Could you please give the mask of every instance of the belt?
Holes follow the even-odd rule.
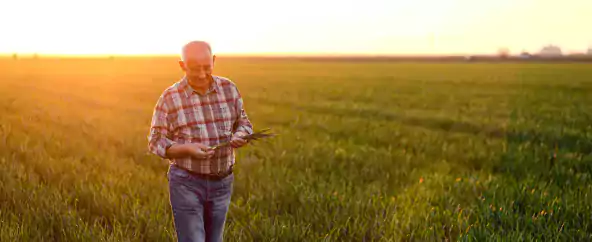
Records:
[[[232,166],[226,171],[218,173],[212,174],[205,174],[194,172],[180,166],[176,165],[174,165],[178,168],[183,170],[187,172],[193,176],[201,179],[213,181],[218,181],[223,179],[227,177],[233,173],[233,169]]]

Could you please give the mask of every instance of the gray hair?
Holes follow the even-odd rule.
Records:
[[[185,61],[187,57],[186,56],[189,49],[197,48],[202,47],[206,47],[206,48],[209,52],[211,56],[212,52],[212,49],[209,43],[208,43],[204,41],[190,41],[183,46],[181,53],[181,60],[184,61]]]

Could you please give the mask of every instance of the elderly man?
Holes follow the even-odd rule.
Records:
[[[243,106],[243,101],[236,85],[229,79],[212,75],[215,58],[208,43],[201,41],[191,41],[182,48],[182,57],[179,64],[185,74],[183,78],[166,89],[159,98],[155,106],[148,138],[150,152],[170,161],[168,179],[171,205],[178,241],[222,241],[224,226],[231,196],[234,176],[232,170],[235,159],[234,149],[244,146],[247,142],[240,137],[253,133],[252,125],[247,116]],[[209,147],[229,141],[230,145],[215,149]]]

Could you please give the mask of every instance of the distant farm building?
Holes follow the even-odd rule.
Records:
[[[523,51],[522,53],[521,51],[520,58],[524,59],[528,59],[533,57],[531,54],[525,51]]]
[[[545,57],[557,57],[562,56],[562,52],[560,48],[556,46],[550,45],[542,48],[539,54],[540,56]]]

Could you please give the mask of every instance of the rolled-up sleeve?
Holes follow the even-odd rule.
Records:
[[[249,119],[244,107],[244,103],[242,97],[240,93],[237,88],[236,92],[237,94],[236,101],[235,106],[236,104],[237,115],[236,128],[235,132],[244,132],[248,134],[252,134],[253,132],[253,126]]]
[[[149,133],[148,138],[148,148],[150,152],[160,157],[165,159],[167,158],[166,153],[167,149],[175,143],[169,136],[169,125],[167,120],[168,108],[165,101],[164,95],[161,95],[158,100],[153,111],[152,119]]]

